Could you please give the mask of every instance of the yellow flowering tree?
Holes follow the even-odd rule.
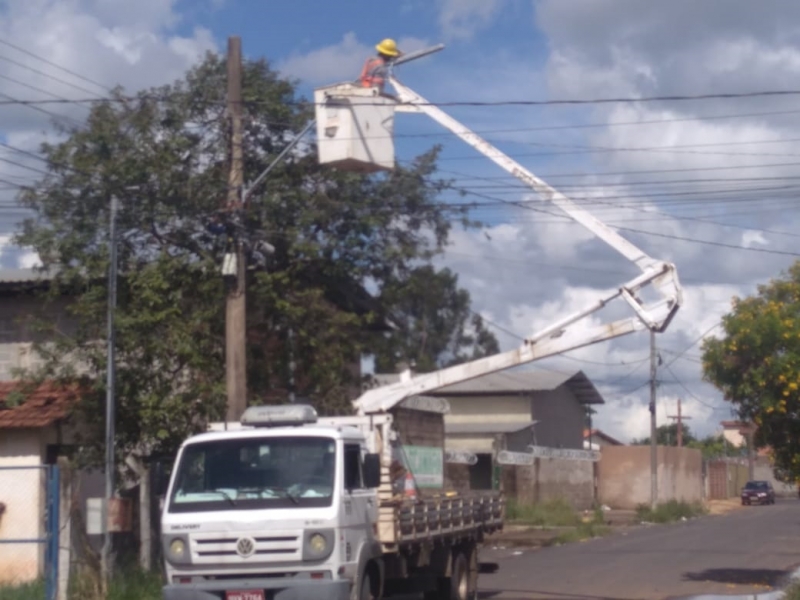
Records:
[[[753,422],[757,427],[755,443],[760,447],[772,447],[775,467],[800,480],[800,261],[792,266],[784,276],[759,287],[756,295],[742,299],[734,297],[731,312],[722,318],[723,336],[706,339],[703,348],[703,364],[704,378],[723,392],[725,399],[734,405],[742,419]]]

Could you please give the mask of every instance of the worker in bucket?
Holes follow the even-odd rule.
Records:
[[[398,57],[402,55],[394,40],[387,38],[376,45],[377,55],[366,60],[362,70],[359,82],[362,87],[377,87],[381,93],[383,93],[389,65]]]

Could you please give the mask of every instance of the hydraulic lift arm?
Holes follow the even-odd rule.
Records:
[[[398,93],[397,111],[422,113],[427,115],[536,191],[542,199],[553,204],[605,242],[638,267],[640,275],[599,299],[590,306],[567,317],[528,338],[520,348],[415,377],[404,375],[398,383],[366,391],[353,403],[360,415],[386,412],[408,397],[423,394],[442,387],[541,359],[645,329],[661,332],[665,330],[682,303],[682,289],[674,265],[651,257],[594,216],[495,147],[391,76],[389,80]],[[630,317],[588,327],[574,325],[579,321],[595,313],[621,296],[635,313]],[[648,303],[641,298],[641,289],[652,285],[659,297]]]

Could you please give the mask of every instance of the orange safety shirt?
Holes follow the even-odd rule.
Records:
[[[378,87],[382,89],[385,83],[386,67],[384,60],[379,57],[368,58],[364,64],[359,81],[363,87]]]

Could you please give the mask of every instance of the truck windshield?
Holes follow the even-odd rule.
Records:
[[[186,446],[181,456],[169,505],[169,512],[185,512],[246,509],[319,507],[330,506],[332,502],[335,466],[335,441],[329,438],[317,437],[265,437],[219,440],[195,443]]]

